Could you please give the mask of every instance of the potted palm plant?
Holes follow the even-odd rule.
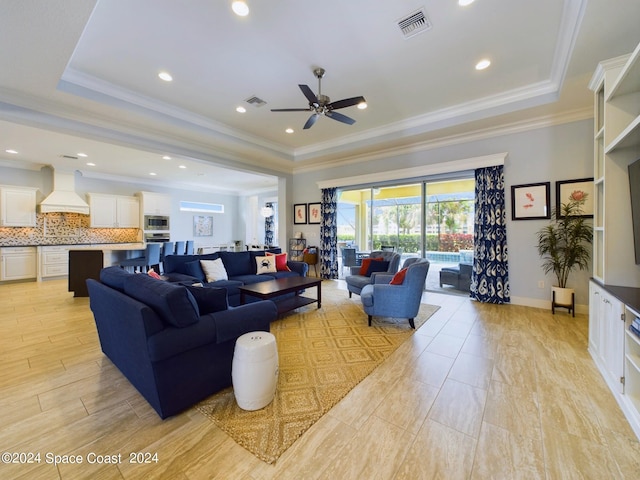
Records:
[[[562,306],[573,306],[573,289],[566,287],[570,273],[576,269],[585,270],[589,268],[589,264],[593,234],[592,227],[586,220],[582,209],[588,195],[579,189],[570,194],[569,202],[560,204],[560,211],[553,209],[551,223],[538,232],[538,252],[542,259],[542,267],[545,274],[553,272],[557,280],[557,285],[551,287],[554,294],[554,304]]]

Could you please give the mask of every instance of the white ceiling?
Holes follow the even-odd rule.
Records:
[[[252,12],[245,18],[235,16],[230,9],[231,0],[130,0],[123,2],[100,0],[3,0],[0,4],[0,156],[1,165],[32,163],[77,168],[86,175],[135,178],[150,182],[242,192],[275,187],[274,172],[290,173],[298,169],[412,144],[439,137],[560,112],[577,112],[591,107],[592,99],[586,85],[598,61],[631,52],[640,39],[636,20],[640,17],[640,3],[636,0],[477,0],[468,7],[460,7],[455,0],[325,0],[321,2],[306,0],[247,0]],[[307,102],[297,85],[306,84],[317,93],[314,67],[326,68],[321,92],[334,100],[363,95],[369,105],[365,111],[351,107],[339,111],[357,120],[351,126],[323,117],[310,129],[302,130],[308,112],[274,113],[270,108],[307,108]],[[396,22],[423,7],[433,28],[410,38],[404,38]],[[493,61],[488,70],[476,71],[473,66],[484,57]],[[268,102],[257,108],[244,102],[254,95]],[[163,70],[172,73],[173,83],[162,82],[156,75]],[[86,161],[60,158],[80,152],[88,153]],[[243,115],[234,110],[241,104],[248,109]],[[5,153],[6,148],[19,151],[15,156]]]

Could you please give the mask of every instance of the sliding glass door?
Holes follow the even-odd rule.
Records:
[[[372,251],[385,249],[399,252],[402,256],[401,264],[408,257],[427,257],[432,263],[428,283],[429,288],[439,288],[438,274],[441,267],[456,267],[461,262],[471,262],[473,249],[474,193],[474,180],[472,174],[466,178],[429,180],[416,183],[376,186],[339,191],[338,212],[338,247],[354,248],[361,257]]]

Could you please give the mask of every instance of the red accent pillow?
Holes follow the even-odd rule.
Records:
[[[390,285],[399,285],[403,284],[408,268],[404,268],[397,272],[392,279],[390,283]]]
[[[369,268],[369,264],[373,261],[384,261],[383,257],[379,257],[375,258],[366,258],[362,260],[361,266],[359,271],[359,275],[366,276]]]
[[[287,265],[287,254],[286,252],[278,254],[276,254],[269,252],[265,252],[266,256],[275,256],[276,264],[276,270],[279,271],[291,271],[289,267]]]
[[[152,268],[148,271],[148,275],[153,278],[161,280],[162,279],[160,275]]]

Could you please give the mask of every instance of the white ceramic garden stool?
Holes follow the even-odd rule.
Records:
[[[245,410],[257,410],[265,407],[273,400],[277,384],[278,374],[278,358],[277,347],[274,335],[268,332],[257,331],[247,333],[239,337],[236,342],[232,364],[232,380],[235,397],[239,407]]]

